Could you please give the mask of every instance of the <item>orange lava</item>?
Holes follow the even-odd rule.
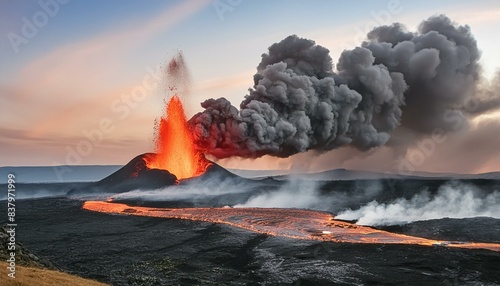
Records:
[[[166,170],[175,175],[179,179],[183,179],[197,176],[205,172],[210,163],[205,158],[201,151],[196,148],[191,131],[188,125],[181,100],[177,96],[173,96],[167,104],[166,116],[162,117],[158,127],[158,137],[156,141],[156,149],[157,155],[146,162],[148,168],[153,169],[161,169]]]
[[[500,244],[496,243],[455,242],[435,240],[398,234],[336,220],[331,214],[317,211],[293,209],[239,208],[157,208],[130,206],[123,204],[98,201],[88,201],[83,204],[83,209],[104,213],[154,217],[184,219],[217,223],[221,223],[256,232],[270,235],[287,237],[297,239],[316,240],[338,242],[372,244],[407,244],[427,246],[435,246],[474,249],[485,249],[500,252]]]

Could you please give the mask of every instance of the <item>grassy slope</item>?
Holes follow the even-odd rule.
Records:
[[[48,286],[59,285],[63,286],[67,285],[76,286],[101,286],[108,285],[102,283],[57,271],[38,268],[30,267],[16,266],[16,275],[15,279],[9,277],[7,268],[8,264],[5,262],[0,262],[0,285],[7,286],[30,286],[34,285],[41,286]]]

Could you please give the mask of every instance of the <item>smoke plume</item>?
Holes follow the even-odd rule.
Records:
[[[500,203],[500,191],[495,191],[485,195],[478,187],[473,185],[454,183],[450,183],[440,187],[437,194],[433,196],[427,191],[422,192],[409,199],[400,198],[388,204],[380,203],[373,201],[356,210],[348,210],[343,212],[336,216],[337,219],[350,220],[357,220],[357,224],[374,226],[379,225],[389,225],[409,223],[415,221],[446,218],[460,218],[485,216],[489,217],[500,218],[500,210],[498,206]]]
[[[363,150],[382,145],[390,139],[392,131],[402,125],[418,133],[429,133],[438,127],[445,131],[457,129],[457,121],[466,120],[468,115],[480,110],[490,110],[500,102],[480,99],[477,110],[465,110],[464,99],[476,95],[480,77],[479,50],[469,27],[457,25],[444,15],[431,17],[420,24],[417,32],[410,32],[400,23],[378,27],[369,32],[366,40],[361,46],[342,52],[334,72],[329,50],[311,40],[292,35],[270,46],[257,67],[253,86],[237,108],[224,98],[206,100],[201,105],[206,110],[195,115],[189,122],[193,127],[197,144],[207,153],[219,158],[232,156],[257,157],[267,154],[282,157],[309,150],[325,151],[349,144]]]
[[[326,192],[322,191],[324,182],[312,180],[303,180],[292,176],[286,180],[283,184],[278,187],[259,192],[255,192],[242,203],[235,204],[234,207],[252,207],[275,208],[301,208],[310,209],[333,212],[335,213],[353,206],[357,206],[365,204],[374,199],[383,192],[383,186],[381,182],[372,180],[368,181],[354,181],[352,186],[347,188],[335,187]]]
[[[288,181],[277,190],[258,194],[249,198],[245,203],[236,205],[233,207],[254,207],[277,208],[300,208],[317,209],[324,210],[331,206],[327,202],[326,198],[322,197],[318,188],[321,183],[314,181],[308,181],[293,179]]]
[[[419,132],[429,132],[436,128],[441,128],[447,131],[454,128],[454,123],[457,118],[465,119],[463,103],[466,97],[472,95],[480,77],[480,68],[479,64],[480,54],[476,42],[468,26],[456,26],[447,16],[441,15],[424,20],[419,26],[417,34],[409,32],[400,24],[394,24],[390,26],[381,26],[368,33],[368,40],[361,45],[370,51],[375,58],[375,63],[385,66],[389,71],[402,73],[409,87],[405,95],[405,103],[402,121],[404,125]]]

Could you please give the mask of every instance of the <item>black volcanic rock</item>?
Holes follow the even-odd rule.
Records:
[[[155,189],[176,184],[177,180],[176,176],[165,170],[155,169],[149,169],[146,165],[146,161],[151,157],[157,155],[153,153],[146,153],[136,157],[123,167],[107,177],[97,182],[91,183],[80,188],[69,191],[67,195],[81,195],[88,194],[111,193],[120,193],[130,191],[136,189],[141,189],[146,190],[151,189]]]
[[[48,198],[35,200],[19,200],[19,211],[15,218],[22,223],[16,233],[19,240],[38,257],[48,259],[57,267],[64,271],[95,279],[111,285],[133,286],[140,285],[346,285],[500,285],[500,253],[493,251],[458,249],[409,245],[381,245],[338,243],[295,239],[262,235],[227,225],[195,221],[132,216],[112,215],[88,211],[81,208],[82,202],[65,198]],[[434,229],[452,229],[469,228],[476,238],[482,240],[481,233],[491,233],[491,229],[498,229],[499,220],[477,218],[472,221],[456,220],[453,228],[448,227],[449,220],[437,220],[430,226]],[[6,213],[7,204],[0,204],[0,213]],[[451,230],[447,235],[450,240],[458,239]]]

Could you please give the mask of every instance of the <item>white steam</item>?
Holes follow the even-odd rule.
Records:
[[[218,180],[203,181],[203,182],[188,183],[184,185],[180,185],[170,186],[154,190],[143,190],[139,189],[115,195],[111,198],[119,200],[139,199],[145,201],[175,201],[182,200],[194,202],[205,200],[209,198],[223,195],[243,193],[251,190],[252,186],[248,184],[236,182],[230,179],[218,181]]]
[[[372,201],[366,205],[356,210],[350,209],[339,214],[336,218],[344,220],[357,220],[357,224],[374,226],[379,225],[387,225],[402,224],[417,221],[446,218],[491,217],[500,219],[500,192],[496,190],[488,195],[484,195],[481,190],[472,185],[454,183],[450,183],[440,187],[436,195],[432,196],[428,191],[424,191],[416,195],[409,200],[401,198],[387,204]]]
[[[275,190],[257,193],[249,197],[244,203],[237,204],[233,207],[251,207],[274,208],[300,208],[334,212],[345,209],[347,206],[352,204],[359,205],[373,199],[383,191],[383,187],[380,181],[370,181],[369,183],[362,181],[356,181],[351,188],[345,189],[341,186],[337,189],[331,189],[327,192],[320,191],[324,182],[300,179],[291,177],[281,186]]]
[[[318,188],[318,183],[314,181],[310,181],[294,179],[290,179],[287,183],[280,187],[277,191],[262,193],[249,198],[245,203],[235,205],[234,207],[252,207],[275,208],[307,208],[318,209],[322,204],[323,198],[320,196]]]

